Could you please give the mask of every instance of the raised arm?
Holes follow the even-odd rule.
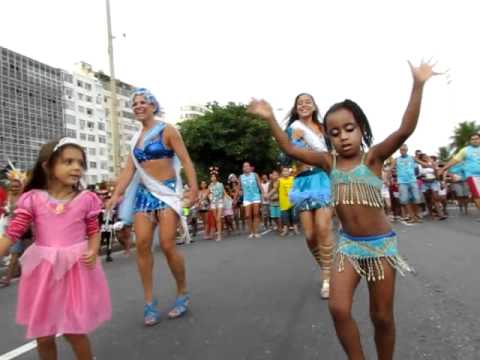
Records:
[[[447,172],[448,170],[449,169],[455,165],[463,161],[466,155],[466,151],[464,147],[460,152],[454,155],[447,163],[444,167],[439,170],[439,175],[441,175]]]
[[[433,70],[435,64],[422,62],[419,67],[414,67],[409,61],[409,64],[413,78],[413,84],[409,101],[402,120],[400,128],[394,132],[382,142],[372,147],[370,151],[373,156],[383,162],[385,160],[398,150],[403,143],[410,137],[416,128],[420,112],[421,105],[424,86],[427,81],[433,76],[442,74]]]
[[[247,111],[251,114],[258,116],[266,121],[272,130],[272,134],[282,150],[285,153],[289,156],[307,164],[320,167],[327,171],[331,170],[332,159],[330,154],[326,152],[320,152],[312,151],[297,147],[290,142],[286,133],[279,126],[274,116],[273,111],[269,103],[264,100],[257,100],[253,99],[249,105]]]

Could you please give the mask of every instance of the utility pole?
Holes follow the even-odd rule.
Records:
[[[113,37],[112,33],[110,7],[110,1],[106,0],[107,19],[108,37],[108,50],[110,70],[110,119],[112,138],[113,167],[115,177],[118,177],[120,170],[120,158],[119,129],[117,107],[117,102],[116,83],[114,71]]]

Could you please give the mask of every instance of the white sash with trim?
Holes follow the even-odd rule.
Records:
[[[304,140],[310,148],[316,151],[323,152],[329,152],[327,147],[323,136],[317,134],[300,120],[296,120],[289,126],[293,129],[297,129],[302,131]]]

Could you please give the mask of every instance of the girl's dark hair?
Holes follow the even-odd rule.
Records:
[[[49,173],[53,170],[55,163],[61,155],[64,149],[68,147],[74,147],[81,151],[84,163],[84,169],[86,169],[86,155],[84,149],[79,145],[68,143],[62,146],[54,152],[55,146],[59,143],[60,139],[57,140],[52,141],[42,146],[39,153],[37,160],[31,172],[31,175],[24,189],[25,192],[35,189],[45,190],[47,189]],[[44,169],[43,164],[46,164],[46,170]],[[76,189],[77,191],[80,184],[78,184]]]
[[[371,147],[373,140],[373,136],[370,125],[368,119],[363,111],[359,105],[351,100],[347,99],[343,101],[335,104],[329,108],[324,117],[323,123],[324,125],[325,131],[328,131],[327,123],[328,117],[330,114],[342,109],[349,110],[347,111],[351,112],[355,120],[359,126],[362,132],[362,139],[363,143],[362,146]],[[331,145],[327,135],[326,140],[329,149],[331,149]]]
[[[318,107],[313,96],[307,93],[300,93],[300,94],[296,96],[294,103],[292,108],[287,116],[288,121],[287,122],[286,128],[290,127],[290,126],[294,121],[299,120],[299,116],[297,110],[297,104],[298,100],[300,97],[305,95],[310,97],[314,105],[315,109],[312,115],[312,118],[313,122],[317,124],[319,128],[323,131],[324,129],[319,119],[321,116],[319,112]]]

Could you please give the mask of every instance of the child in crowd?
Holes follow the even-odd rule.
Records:
[[[295,233],[298,234],[297,220],[295,216],[294,209],[293,205],[289,202],[289,192],[293,186],[294,178],[290,173],[290,169],[287,167],[282,167],[281,176],[278,181],[279,205],[281,213],[282,231],[280,234],[282,236],[286,236],[289,231],[289,227],[293,227]]]

